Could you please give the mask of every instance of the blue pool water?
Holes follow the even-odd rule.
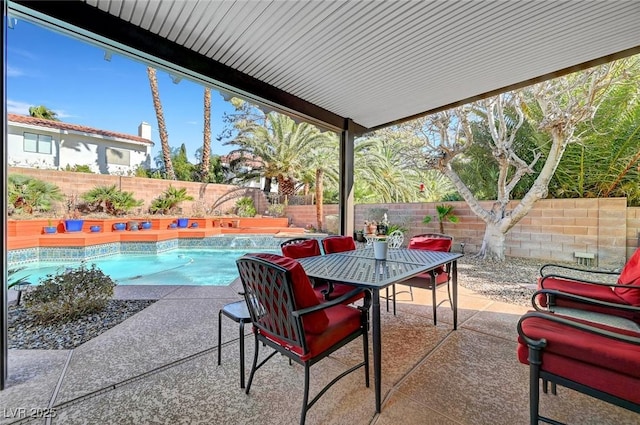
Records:
[[[94,264],[113,279],[120,285],[205,285],[226,286],[238,277],[238,273],[235,260],[249,252],[267,252],[280,253],[273,250],[241,250],[233,249],[229,250],[213,249],[178,249],[163,253],[150,255],[142,255],[120,254],[108,257],[86,261],[87,266]],[[17,278],[28,275],[28,280],[34,284],[49,274],[54,274],[69,267],[77,267],[80,263],[67,262],[61,263],[43,262],[38,264],[30,265],[13,276]]]

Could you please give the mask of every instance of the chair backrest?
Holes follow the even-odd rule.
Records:
[[[244,291],[244,295],[255,331],[263,336],[279,343],[283,343],[302,353],[308,353],[305,336],[305,332],[317,334],[321,333],[328,327],[329,319],[325,312],[321,310],[307,315],[302,319],[293,315],[293,311],[318,305],[320,303],[313,290],[304,269],[296,260],[275,254],[260,253],[244,255],[236,261]]]
[[[355,250],[356,248],[355,242],[352,236],[329,236],[322,240],[323,249],[326,254]]]
[[[282,254],[286,257],[297,259],[321,255],[321,251],[319,243],[317,239],[309,238],[294,238],[280,243]]]
[[[453,238],[452,236],[436,233],[426,233],[414,236],[410,239],[408,247],[410,249],[418,249],[436,251],[441,251],[450,252],[453,244]]]
[[[640,286],[640,248],[638,248],[626,263],[619,276],[617,283],[621,285],[629,285],[634,286],[634,288],[617,287],[613,288],[615,293],[631,305],[640,306],[640,289],[637,288]]]
[[[404,241],[404,235],[402,231],[400,230],[393,230],[387,237],[388,248],[400,248],[402,245]]]

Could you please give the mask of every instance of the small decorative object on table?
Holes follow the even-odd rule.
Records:
[[[387,240],[384,238],[380,239],[378,239],[373,241],[374,258],[377,260],[386,260],[387,256],[388,246]]]

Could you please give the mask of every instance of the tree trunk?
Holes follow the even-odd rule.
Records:
[[[210,123],[211,119],[211,93],[208,87],[204,89],[204,121],[203,144],[200,172],[201,182],[205,183],[208,182],[211,150],[211,127]]]
[[[168,141],[168,135],[164,118],[162,106],[160,99],[155,69],[151,67],[147,67],[147,71],[151,89],[153,102],[156,114],[161,145],[164,164],[165,166],[166,178],[170,180],[176,180],[175,174],[172,163],[170,147]]]
[[[500,223],[487,222],[486,225],[485,233],[482,244],[477,256],[486,259],[493,259],[503,261],[505,260],[505,244],[506,236],[501,227]]]
[[[315,185],[316,203],[316,207],[317,229],[322,230],[324,225],[323,220],[323,185],[324,171],[321,169],[316,169],[316,181]]]
[[[278,191],[280,195],[289,196],[295,194],[295,185],[293,179],[280,174],[277,178],[278,184]]]

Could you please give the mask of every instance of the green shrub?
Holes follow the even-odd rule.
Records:
[[[237,215],[241,217],[254,217],[257,213],[252,197],[241,197],[236,201]]]
[[[113,294],[116,283],[93,263],[89,268],[83,261],[78,268],[65,270],[41,279],[39,284],[25,295],[25,305],[31,314],[38,320],[43,322],[66,321],[101,310],[107,305]]]
[[[179,204],[184,201],[191,201],[195,198],[187,194],[186,188],[177,189],[170,185],[163,193],[153,200],[149,209],[151,213],[169,214],[173,214],[177,213]]]
[[[29,176],[18,174],[11,174],[8,178],[8,185],[7,189],[8,197],[8,204],[16,211],[31,214],[36,211],[42,212],[51,210],[55,202],[61,201],[65,198],[57,185]]]
[[[82,199],[89,204],[90,210],[98,212],[104,212],[108,214],[116,216],[125,214],[131,211],[135,207],[141,206],[144,202],[141,200],[136,200],[131,192],[122,191],[116,188],[116,184],[111,186],[97,186],[89,191],[82,195]]]
[[[272,204],[268,207],[267,211],[270,216],[277,217],[283,217],[285,212],[285,205],[283,204]]]
[[[76,164],[73,166],[69,166],[71,165],[67,164],[64,170],[66,171],[75,172],[89,173],[93,173],[89,165],[82,165]]]

